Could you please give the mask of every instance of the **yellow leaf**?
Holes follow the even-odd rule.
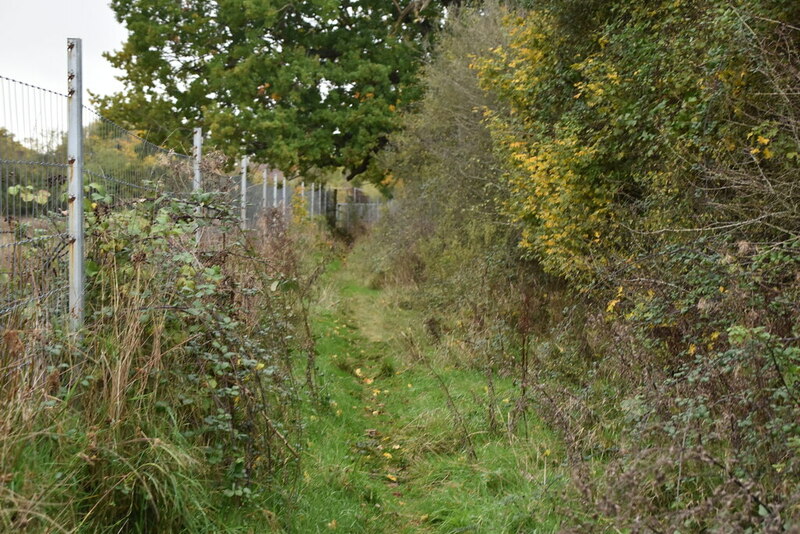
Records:
[[[689,355],[694,355],[696,352],[697,348],[695,344],[690,344],[690,345],[687,352],[688,352]]]
[[[398,481],[397,480],[397,477],[391,474],[387,474],[386,477],[388,479],[394,482]]]
[[[393,457],[391,453],[385,452],[384,451],[383,456],[388,459],[392,459]]]

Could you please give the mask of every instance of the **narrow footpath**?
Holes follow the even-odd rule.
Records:
[[[321,282],[320,298],[313,310],[313,328],[317,343],[321,402],[307,405],[306,456],[296,509],[290,513],[291,531],[301,533],[341,531],[351,533],[553,532],[560,521],[554,510],[561,486],[558,438],[538,421],[528,421],[527,438],[487,430],[486,381],[480,369],[464,369],[455,364],[459,351],[426,341],[424,317],[394,291],[370,289],[347,260],[331,264]],[[500,380],[495,385],[503,416],[507,416],[516,393],[510,380]]]

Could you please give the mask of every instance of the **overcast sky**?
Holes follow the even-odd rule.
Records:
[[[108,6],[109,0],[0,0],[0,75],[63,93],[67,90],[66,74],[67,66],[67,56],[66,41],[68,37],[82,38],[83,57],[84,89],[105,95],[120,90],[121,86],[114,76],[120,72],[112,68],[101,55],[105,51],[119,50],[127,35],[126,29],[115,20],[113,12]],[[84,104],[89,105],[88,96],[84,95]]]

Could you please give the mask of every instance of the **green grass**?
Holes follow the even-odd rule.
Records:
[[[175,426],[166,423],[159,405],[142,402],[139,410],[112,426],[101,418],[110,409],[100,402],[87,411],[81,402],[94,386],[74,385],[77,397],[54,403],[44,397],[35,417],[21,409],[8,415],[7,426],[16,430],[0,441],[4,471],[16,475],[2,482],[4,510],[0,515],[0,532],[30,521],[30,532],[47,531],[47,521],[68,526],[77,532],[146,531],[156,525],[160,532],[293,533],[338,532],[359,533],[553,532],[560,525],[556,509],[562,487],[561,449],[557,436],[531,415],[524,431],[488,433],[485,380],[480,372],[452,364],[460,358],[442,353],[457,350],[426,345],[423,329],[424,315],[410,307],[401,289],[374,290],[358,272],[358,265],[333,261],[319,283],[319,299],[313,310],[313,327],[318,353],[320,400],[305,399],[302,407],[303,435],[300,470],[296,483],[256,480],[253,498],[242,501],[220,497],[219,482],[204,463],[204,451],[185,438]],[[496,379],[499,419],[509,416],[517,391],[509,379]],[[39,519],[29,508],[36,488],[43,488],[41,509],[52,517]],[[416,340],[430,367],[414,359],[409,353],[408,336]],[[478,459],[473,459],[466,444],[468,436]],[[448,392],[458,409],[457,415],[448,405]],[[447,393],[440,385],[437,374],[447,383]]]
[[[442,349],[423,345],[422,350],[446,384],[473,443],[477,461],[470,458],[464,432],[448,405],[445,391],[427,366],[411,360],[402,341],[402,332],[422,340],[422,314],[399,304],[402,294],[372,288],[357,273],[357,267],[335,261],[323,277],[320,304],[314,309],[313,326],[317,342],[322,402],[306,405],[305,459],[302,476],[292,507],[281,514],[287,531],[307,533],[337,531],[359,533],[553,532],[560,524],[556,510],[563,485],[560,444],[555,434],[533,416],[528,416],[526,429],[488,433],[486,380],[480,372],[449,366],[437,354]],[[499,417],[508,417],[515,398],[515,389],[509,378],[496,381]]]

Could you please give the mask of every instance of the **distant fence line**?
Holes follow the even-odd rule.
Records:
[[[385,203],[371,200],[362,189],[353,187],[338,187],[330,188],[320,184],[302,182],[294,184],[286,180],[280,171],[274,171],[263,165],[259,172],[258,167],[249,171],[248,176],[261,174],[261,181],[253,184],[248,178],[246,189],[246,214],[244,218],[247,228],[253,228],[261,214],[270,209],[275,210],[278,214],[287,219],[294,216],[293,208],[296,204],[296,198],[300,197],[305,210],[305,216],[310,219],[324,218],[330,226],[349,232],[355,232],[362,226],[368,226],[378,221],[381,214],[381,208]],[[241,174],[232,178],[238,180]]]
[[[230,191],[232,207],[240,211],[242,229],[253,228],[259,218],[269,213],[291,219],[296,215],[293,208],[302,206],[308,219],[325,218],[332,225],[348,231],[376,221],[380,215],[379,203],[371,202],[362,191],[355,188],[328,189],[321,185],[287,180],[281,172],[264,165],[252,165],[244,158],[238,175],[232,176],[202,171],[202,132],[197,129],[192,157],[156,146],[102,116],[82,103],[81,39],[68,39],[68,92],[63,94],[0,75],[0,330],[33,320],[43,325],[68,316],[71,330],[78,331],[83,323],[85,285],[84,264],[84,202],[101,201],[111,209],[122,209],[146,195],[155,194],[186,199],[196,190]]]

